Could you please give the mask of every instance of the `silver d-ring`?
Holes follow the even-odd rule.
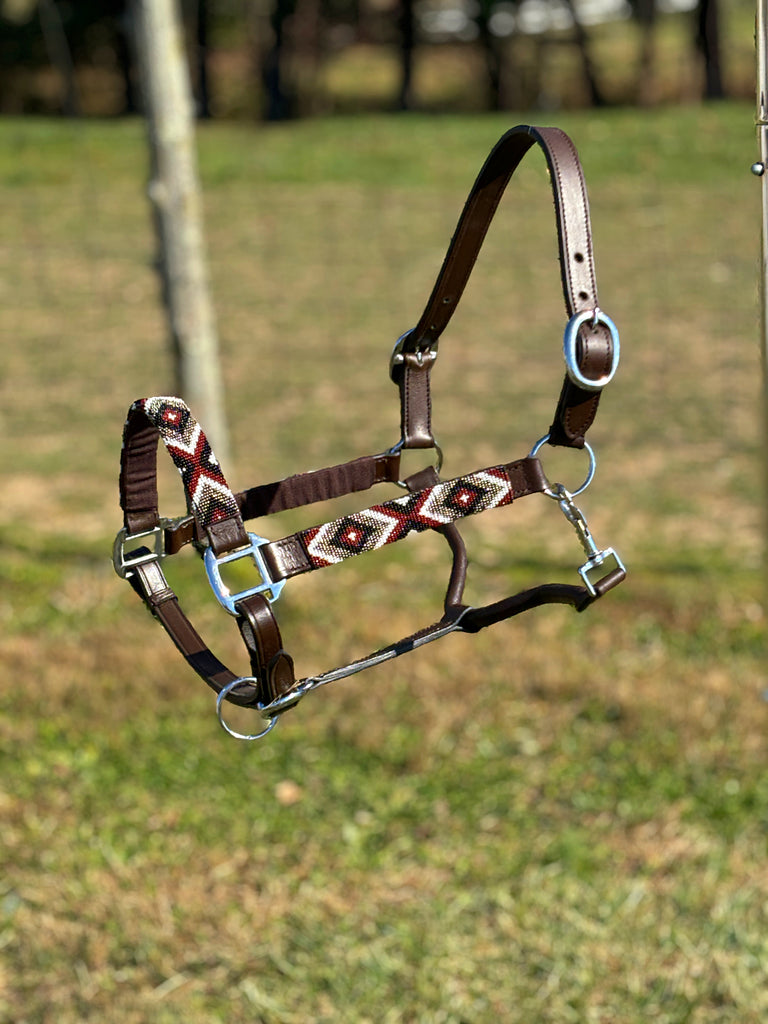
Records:
[[[572,490],[568,490],[572,497],[582,493],[590,484],[594,477],[596,469],[596,457],[594,451],[588,442],[584,441],[584,448],[588,454],[589,458],[588,472],[586,478],[579,488]],[[535,443],[529,454],[529,458],[535,457],[543,445],[549,441],[550,435],[551,434],[547,433]],[[559,496],[547,481],[547,486],[544,492],[550,497],[560,501]]]
[[[433,450],[435,453],[434,470],[438,475],[441,471],[443,463],[443,452],[439,445],[433,441],[432,449],[423,449],[424,450]],[[402,439],[385,452],[388,455],[394,455],[406,450],[421,451],[422,449],[405,449],[405,441]],[[395,484],[403,489],[408,490],[408,483],[404,480],[398,479]]]
[[[222,728],[231,736],[239,740],[250,741],[257,740],[265,736],[276,726],[279,716],[275,716],[270,719],[265,729],[258,733],[252,734],[243,734],[231,728],[224,719],[222,713],[222,704],[230,691],[241,684],[250,682],[257,685],[259,681],[252,677],[239,677],[228,684],[218,693],[216,704],[217,717]]]
[[[613,321],[598,308],[573,315],[565,328],[563,345],[567,374],[570,380],[583,390],[590,392],[599,392],[612,380],[618,366],[620,357],[620,342],[618,329]],[[610,333],[612,352],[612,360],[610,368],[604,376],[595,379],[584,376],[578,364],[576,344],[579,330],[588,320],[594,328],[603,323]]]

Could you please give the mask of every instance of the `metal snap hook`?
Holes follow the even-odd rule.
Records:
[[[217,696],[216,707],[217,718],[224,731],[234,738],[245,741],[253,741],[265,737],[277,724],[279,716],[275,715],[269,719],[267,726],[260,733],[248,734],[240,733],[229,726],[223,717],[222,706],[225,699],[231,690],[243,683],[251,683],[258,686],[258,680],[253,677],[241,677],[232,681],[223,688]]]
[[[573,490],[569,490],[570,496],[575,496],[581,493],[589,486],[593,479],[596,469],[596,457],[594,451],[588,442],[584,441],[584,447],[589,457],[589,465],[587,475],[581,486]],[[529,458],[535,457],[541,448],[550,439],[550,434],[548,433],[537,441],[529,453]],[[547,487],[544,492],[550,497],[559,501],[560,497],[559,493],[547,481]],[[558,483],[555,487],[562,487]]]

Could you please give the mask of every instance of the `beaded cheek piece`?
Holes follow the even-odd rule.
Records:
[[[574,497],[588,486],[594,473],[595,456],[584,437],[596,414],[601,391],[614,375],[619,361],[619,332],[598,306],[587,195],[576,149],[562,130],[521,125],[508,131],[491,151],[469,195],[429,301],[417,325],[398,340],[390,361],[390,374],[401,395],[401,438],[395,446],[383,453],[233,493],[204,433],[183,401],[173,397],[148,397],[132,403],[124,429],[120,479],[120,499],[125,523],[114,540],[114,569],[133,586],[189,664],[217,692],[216,713],[227,732],[240,739],[256,739],[270,731],[281,715],[313,689],[384,662],[455,631],[472,632],[546,603],[565,603],[581,611],[624,579],[625,567],[614,550],[598,548]],[[437,342],[455,310],[509,179],[534,143],[545,153],[554,198],[563,290],[568,317],[563,344],[566,373],[551,427],[524,458],[444,481],[439,476],[442,455],[431,430],[430,372],[437,356]],[[273,608],[287,580],[378,549],[425,530],[441,532],[450,547],[453,561],[440,620],[366,657],[315,676],[296,680],[291,656],[285,651]],[[587,558],[579,569],[582,584],[545,583],[480,608],[461,603],[468,561],[457,522],[536,492],[553,498],[575,530]],[[161,561],[192,542],[202,553],[208,580],[219,602],[236,620],[250,659],[251,675],[233,673],[210,651],[183,611],[161,568]],[[400,484],[406,494],[272,542],[245,529],[248,520],[366,490],[379,483]],[[584,483],[573,493],[548,481],[537,454],[544,444],[586,449],[590,466]],[[182,477],[188,513],[175,521],[159,517],[156,459],[160,439]],[[252,735],[235,732],[223,718],[224,701],[257,710],[263,727]],[[244,559],[255,569],[254,585],[234,594],[223,580],[223,566]],[[401,481],[401,452],[412,449],[435,450],[436,464]]]

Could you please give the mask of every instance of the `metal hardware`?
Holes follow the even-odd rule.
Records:
[[[277,718],[297,705],[304,696],[318,685],[314,677],[309,677],[298,682],[289,690],[277,697],[267,705],[260,706],[259,710],[263,718]]]
[[[758,177],[762,177],[764,175],[766,168],[765,164],[761,162],[756,162],[752,164],[750,169],[752,174]]]
[[[271,580],[268,567],[259,549],[270,542],[252,533],[248,533],[250,544],[234,551],[217,556],[209,546],[204,552],[204,562],[208,579],[216,597],[225,609],[232,615],[238,615],[236,606],[238,602],[254,594],[264,593],[270,602],[277,601],[286,580]],[[255,586],[233,594],[222,580],[220,569],[222,565],[236,561],[250,556],[263,581]]]
[[[590,484],[594,477],[596,469],[596,457],[593,449],[588,442],[584,441],[584,449],[589,457],[589,463],[587,475],[581,486],[570,492],[571,496],[575,496],[583,492]],[[535,457],[541,448],[550,439],[550,434],[548,433],[537,441],[529,453],[529,458]],[[562,485],[558,484],[553,486],[548,484],[544,492],[550,497],[559,500],[556,489]]]
[[[578,572],[591,596],[598,597],[596,585],[609,574],[604,570],[607,563],[613,563],[613,569],[625,570],[625,566],[613,548],[602,549],[598,548],[590,531],[584,513],[573,503],[573,495],[566,490],[562,484],[554,484],[553,495],[558,502],[562,512],[574,528],[588,560],[579,568]],[[594,584],[590,576],[598,570],[603,574]]]
[[[620,342],[618,330],[611,318],[597,308],[576,314],[571,318],[565,328],[563,345],[567,374],[570,380],[585,391],[599,392],[612,380],[618,366],[620,357]],[[577,353],[577,339],[580,328],[589,321],[592,327],[602,324],[608,328],[611,337],[612,351],[612,362],[609,371],[602,377],[595,379],[584,376],[578,364]]]
[[[426,450],[424,451],[434,450],[435,456],[434,468],[436,473],[439,474],[443,464],[443,452],[439,445],[434,441],[431,449],[406,449],[404,440],[402,438],[397,443],[385,452],[386,455],[395,455],[407,450],[415,451]],[[408,486],[404,480],[398,479],[395,483],[397,486],[407,490]]]
[[[396,383],[395,368],[403,364],[405,357],[403,351],[406,339],[413,333],[413,329],[405,332],[396,342],[390,357],[389,370],[391,379]],[[437,357],[437,348],[428,347],[427,349],[419,350],[414,353],[420,367],[427,360],[433,362]]]
[[[307,678],[299,682],[290,690],[259,709],[263,717],[276,718],[293,707],[308,693],[324,685],[349,677],[367,669],[384,663],[457,631],[463,631],[462,620],[473,609],[469,606],[463,608],[459,614],[451,621],[440,624],[413,637],[390,645],[373,654],[337,668],[329,670],[317,676]]]
[[[235,730],[223,719],[222,706],[226,697],[231,690],[243,683],[252,683],[258,686],[258,681],[253,677],[239,677],[228,684],[218,693],[216,704],[217,717],[222,728],[232,737],[246,741],[255,741],[267,735],[277,724],[280,715],[270,717],[266,726],[262,731],[252,734],[241,733]]]
[[[129,534],[126,528],[121,529],[116,536],[113,547],[113,564],[117,575],[124,579],[128,579],[132,574],[132,570],[140,565],[162,559],[165,555],[164,544],[165,530],[170,521],[161,519],[158,525],[150,530]],[[148,539],[152,538],[152,550],[148,551],[144,546],[126,552],[125,547],[126,543]]]

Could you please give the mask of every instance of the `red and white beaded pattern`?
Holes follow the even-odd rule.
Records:
[[[504,467],[495,467],[435,485],[428,489],[374,506],[362,511],[301,532],[300,536],[314,569],[334,564],[354,555],[375,550],[399,540],[412,533],[437,528],[485,510],[510,504],[515,497],[510,477]]]
[[[239,515],[239,509],[216,458],[202,429],[182,400],[174,397],[152,397],[139,400],[133,407],[141,409],[156,428],[182,478],[190,510],[195,516],[201,527],[205,528],[217,522]]]

